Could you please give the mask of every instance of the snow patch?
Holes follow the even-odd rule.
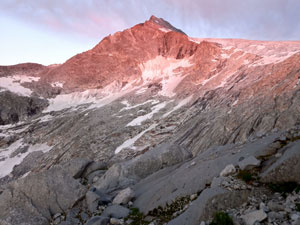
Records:
[[[21,148],[27,146],[23,143],[23,139],[20,139],[15,142],[11,144],[8,148],[0,149],[0,178],[5,177],[5,176],[10,174],[13,170],[14,166],[19,165],[27,155],[33,152],[38,151],[47,152],[51,150],[53,146],[48,146],[47,144],[43,143],[44,144],[29,145],[27,151],[23,153],[21,152],[14,156],[12,156],[12,153]]]
[[[140,138],[147,132],[153,129],[158,125],[156,124],[152,124],[150,127],[143,131],[138,134],[134,137],[125,141],[123,144],[116,148],[115,153],[116,154],[117,154],[123,150],[123,149],[128,148],[135,150],[136,150],[136,147],[134,145],[136,141]]]
[[[163,102],[161,103],[156,105],[151,108],[151,112],[145,115],[141,116],[140,116],[136,118],[132,121],[125,126],[140,126],[142,123],[144,121],[152,118],[154,114],[158,112],[162,109],[167,105],[167,102]]]
[[[142,72],[142,78],[145,83],[158,82],[162,83],[162,90],[158,94],[169,97],[172,97],[177,94],[173,92],[181,81],[185,78],[182,74],[179,69],[188,67],[192,66],[188,59],[181,59],[179,60],[171,58],[166,58],[161,56],[157,56],[157,57],[153,59],[141,64],[140,68]],[[174,71],[178,69],[180,71]]]
[[[65,94],[57,95],[55,98],[49,99],[49,104],[48,108],[43,111],[45,113],[53,111],[59,111],[65,109],[71,108],[73,109],[81,105],[89,104],[90,106],[86,109],[100,108],[112,102],[126,94],[135,89],[133,85],[135,81],[134,81],[123,87],[118,82],[114,82],[102,89],[91,89],[81,92],[74,92],[69,94]]]
[[[39,81],[40,77],[34,77],[22,75],[13,75],[15,76],[4,77],[0,77],[0,87],[2,88],[23,96],[30,96],[32,93],[32,91],[28,88],[23,87],[21,84],[26,83],[36,82]]]
[[[55,82],[51,83],[52,88],[53,87],[56,87],[63,88],[64,83],[60,82]]]
[[[163,117],[164,118],[166,117],[175,111],[182,107],[188,103],[192,100],[193,95],[190,96],[182,100],[170,111],[164,114]]]
[[[165,28],[160,28],[158,29],[166,33],[170,32],[172,30]]]
[[[127,110],[128,110],[139,107],[139,106],[146,105],[146,104],[151,103],[153,105],[159,103],[159,101],[157,100],[146,100],[148,101],[135,105],[131,106],[130,104],[126,105],[127,106],[123,108],[119,111],[121,112]],[[129,102],[125,101],[123,101],[127,103]],[[122,101],[121,103],[123,103]]]

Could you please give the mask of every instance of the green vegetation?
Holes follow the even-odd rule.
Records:
[[[242,170],[237,174],[237,178],[238,178],[246,182],[246,183],[250,183],[249,182],[254,180],[253,174],[249,171],[247,170]]]
[[[233,222],[231,218],[227,213],[223,212],[218,212],[216,213],[215,213],[214,217],[211,223],[209,224],[212,225],[233,225]]]
[[[294,191],[298,192],[300,189],[300,185],[298,183],[294,182],[287,182],[283,183],[269,183],[268,186],[273,192],[278,192],[282,194],[284,196],[286,196],[287,193],[290,193]]]
[[[300,212],[300,203],[296,203],[296,211]]]
[[[124,219],[126,220],[124,221],[131,220],[132,220],[132,223],[129,224],[134,225],[147,225],[150,223],[144,220],[145,216],[144,217],[143,213],[139,212],[139,209],[137,208],[131,208],[131,211],[128,217]]]
[[[168,204],[164,207],[165,208],[159,207],[150,212],[149,211],[149,215],[157,218],[163,223],[166,223],[173,219],[173,214],[176,212],[183,210],[186,205],[189,204],[190,200],[190,197],[188,196],[186,197],[177,198],[174,202],[173,201],[170,205]]]

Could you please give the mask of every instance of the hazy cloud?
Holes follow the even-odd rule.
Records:
[[[38,26],[42,28],[71,35],[75,35],[95,38],[99,38],[105,36],[110,33],[130,27],[147,19],[153,14],[159,17],[163,17],[171,23],[184,31],[191,36],[208,37],[225,37],[259,39],[270,39],[274,40],[285,39],[300,39],[300,0],[184,0],[110,0],[2,0],[0,6],[0,13],[24,21],[28,24]]]

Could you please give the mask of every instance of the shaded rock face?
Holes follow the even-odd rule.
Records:
[[[0,125],[3,125],[12,123],[16,123],[22,120],[24,120],[35,115],[39,113],[48,105],[47,100],[42,99],[35,97],[36,98],[32,98],[21,96],[19,96],[13,93],[6,91],[4,92],[0,92]]]
[[[57,213],[62,213],[67,211],[85,195],[86,190],[79,182],[75,180],[65,171],[60,167],[55,167],[44,172],[32,174],[11,184],[0,196],[0,204],[1,208],[0,217],[3,222],[7,222],[7,224],[20,224],[24,223],[29,224],[48,224],[51,217]]]

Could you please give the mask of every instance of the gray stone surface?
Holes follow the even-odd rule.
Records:
[[[81,177],[85,170],[88,166],[88,165],[92,163],[92,161],[88,159],[82,158],[75,158],[71,160],[63,163],[62,165],[65,170],[74,178],[77,179]]]
[[[247,158],[250,154],[259,157],[269,153],[264,150],[273,143],[278,136],[274,135],[269,137],[255,141],[255,142],[242,145],[228,145],[209,149],[201,153],[192,160],[197,163],[192,166],[190,161],[165,168],[157,172],[138,182],[133,188],[136,195],[136,199],[133,206],[138,208],[145,213],[159,206],[165,206],[168,202],[169,204],[178,197],[182,197],[199,192],[205,189],[207,185],[211,183],[214,177],[218,177],[221,171],[229,164],[237,165],[241,157]]]
[[[253,168],[259,166],[261,162],[258,160],[253,156],[250,156],[246,158],[239,162],[238,165],[239,166],[241,170],[248,170]]]
[[[31,174],[26,177],[11,184],[0,196],[0,218],[3,220],[15,225],[23,223],[28,223],[33,225],[40,224],[48,224],[43,222],[51,219],[51,215],[65,212],[81,199],[84,197],[86,190],[79,182],[74,180],[62,167],[58,166],[43,172]]]
[[[261,222],[267,218],[267,214],[262,210],[256,210],[254,211],[242,216],[241,218],[242,218],[245,224],[246,225],[253,225],[257,222]]]
[[[121,190],[113,200],[113,204],[127,204],[134,196],[134,192],[129,186],[128,188]]]
[[[36,166],[40,161],[44,154],[43,152],[39,151],[35,152],[33,152],[27,155],[24,159],[20,164],[15,166],[12,173],[15,178],[18,178],[22,176],[28,172]]]
[[[112,201],[111,197],[103,193],[95,188],[91,188],[86,194],[86,196],[85,198],[87,206],[90,212],[93,213],[97,211],[99,205],[105,205],[111,202]]]
[[[86,225],[108,225],[110,220],[109,217],[101,216],[94,216],[96,217],[92,217],[89,221],[86,221],[88,222],[84,224]]]
[[[283,154],[277,161],[266,168],[263,168],[263,172],[260,176],[260,180],[263,182],[279,183],[282,182],[300,182],[300,172],[299,174],[300,168],[300,141],[296,141],[289,144],[283,149]]]
[[[111,217],[119,219],[124,218],[125,218],[129,215],[130,211],[128,208],[118,205],[113,205],[108,207],[103,211],[102,216],[104,216]]]
[[[134,183],[139,180],[146,177],[151,174],[161,169],[161,168],[174,165],[190,158],[191,154],[186,150],[178,145],[174,144],[165,143],[131,160],[127,161],[123,163],[115,164],[111,167],[108,170],[96,183],[95,185],[97,188],[106,190],[106,191],[124,187]]]
[[[200,195],[189,207],[184,213],[169,222],[168,225],[198,225],[204,220],[208,220],[215,212],[224,210],[231,207],[236,207],[246,202],[250,193],[249,191],[239,191],[231,192],[219,187],[214,188],[209,188],[204,190]]]

